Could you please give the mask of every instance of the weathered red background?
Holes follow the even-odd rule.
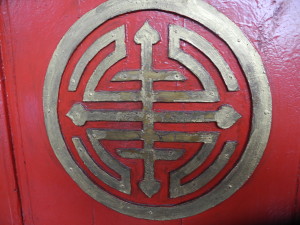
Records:
[[[72,155],[78,163],[94,181],[106,190],[125,200],[145,204],[159,205],[178,204],[192,199],[207,192],[217,184],[235,165],[247,143],[250,128],[251,102],[247,84],[236,58],[226,44],[210,31],[190,20],[170,13],[153,11],[141,11],[132,13],[115,18],[107,22],[91,33],[74,52],[63,75],[59,97],[58,113],[63,135]],[[115,45],[111,44],[98,54],[89,64],[83,75],[77,91],[69,93],[68,86],[74,69],[79,59],[91,44],[104,34],[125,24],[127,35],[126,41],[127,57],[110,68],[101,79],[97,88],[98,91],[127,91],[140,90],[142,84],[138,81],[124,82],[110,82],[119,71],[140,70],[141,66],[141,46],[134,43],[134,36],[146,21],[156,30],[160,33],[161,41],[153,47],[153,69],[158,70],[173,70],[180,71],[188,80],[184,82],[154,82],[153,89],[158,90],[183,91],[196,90],[203,90],[202,85],[191,72],[179,63],[168,58],[168,32],[169,24],[176,24],[194,30],[213,43],[225,59],[230,57],[229,64],[239,82],[241,90],[236,92],[228,92],[224,83],[218,71],[211,61],[189,44],[182,42],[181,47],[186,52],[201,62],[212,77],[217,85],[221,100],[216,103],[154,103],[154,111],[170,110],[175,111],[214,111],[224,104],[231,104],[242,116],[235,125],[228,129],[224,130],[217,127],[216,123],[187,123],[183,124],[177,123],[155,123],[155,130],[166,131],[197,132],[202,131],[220,131],[220,136],[212,153],[204,164],[182,181],[187,183],[207,169],[220,153],[226,140],[237,140],[239,144],[234,154],[227,165],[218,176],[202,188],[194,193],[171,200],[168,195],[169,182],[168,173],[188,163],[201,147],[201,143],[173,143],[155,142],[155,148],[162,148],[185,149],[185,155],[176,161],[159,161],[155,162],[156,178],[162,182],[161,191],[150,199],[139,189],[138,183],[144,176],[143,160],[130,160],[120,157],[117,153],[118,148],[143,148],[143,141],[101,141],[103,146],[118,160],[132,169],[132,194],[129,196],[113,189],[101,182],[89,171],[81,160],[72,142],[72,136],[80,137],[91,154],[98,164],[115,176],[119,176],[98,159],[88,138],[86,132],[88,128],[106,129],[141,130],[142,122],[89,122],[83,127],[77,127],[67,115],[74,104],[82,101],[87,82],[98,65],[109,54],[114,51]],[[143,107],[141,102],[83,102],[88,109],[131,110],[139,110]]]
[[[136,225],[152,224],[185,225],[207,225],[226,224],[230,225],[249,224],[289,224],[296,221],[300,211],[298,188],[300,149],[298,137],[300,133],[299,119],[300,96],[298,88],[300,79],[299,73],[300,67],[300,18],[300,2],[296,0],[277,1],[265,0],[261,1],[247,0],[242,1],[234,0],[206,0],[237,24],[258,50],[264,62],[271,88],[273,100],[273,120],[270,140],[260,164],[253,175],[239,191],[230,198],[217,206],[199,215],[185,219],[162,222],[138,219],[120,214],[98,203],[83,192],[63,169],[52,150],[47,137],[44,123],[42,103],[42,92],[46,70],[49,62],[58,42],[69,28],[78,18],[104,1],[70,0],[59,1],[49,0],[5,0],[1,2],[2,24],[1,46],[2,50],[3,72],[1,76],[0,125],[0,147],[0,224],[53,225],[80,225],[84,224],[107,225],[125,224]],[[220,46],[226,59],[234,70],[238,70],[234,60],[216,38],[209,34],[207,38],[216,45]],[[145,17],[138,16],[132,27],[137,30],[145,21]],[[144,14],[155,23],[161,18],[154,12]],[[132,69],[139,69],[139,63],[131,64],[129,60],[122,65]],[[176,16],[162,15],[162,18],[179,22]],[[243,95],[240,100],[236,100],[234,107],[243,107]],[[184,104],[182,108],[194,110],[195,105]],[[205,65],[210,72],[215,73],[207,61]],[[139,55],[139,49],[131,49],[133,55]],[[187,27],[194,28],[193,24],[186,22]],[[193,50],[186,46],[186,50],[193,54]],[[138,84],[132,83],[132,89],[137,88]],[[112,27],[121,21],[112,21]],[[192,81],[189,86],[198,89]],[[128,105],[127,108],[140,106]],[[157,60],[157,69],[161,69]],[[243,129],[248,132],[246,124]],[[165,89],[157,85],[157,89]],[[248,110],[244,109],[245,116]],[[247,100],[247,92],[244,97]]]

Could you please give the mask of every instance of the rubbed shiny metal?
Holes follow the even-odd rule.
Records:
[[[130,134],[137,134],[144,143],[144,149],[140,150],[125,150],[118,153],[121,157],[132,159],[143,159],[144,165],[144,178],[139,184],[140,189],[150,198],[160,190],[160,182],[155,179],[154,165],[156,160],[177,160],[184,153],[175,149],[172,156],[165,152],[154,149],[154,142],[162,139],[154,129],[154,122],[161,122],[185,123],[190,122],[216,122],[218,126],[225,129],[230,127],[241,117],[230,105],[225,105],[215,112],[203,112],[199,111],[187,112],[153,112],[154,93],[152,88],[153,82],[165,79],[170,80],[185,80],[184,76],[174,71],[154,71],[152,67],[152,48],[160,39],[159,33],[155,30],[146,22],[135,35],[135,42],[141,45],[141,57],[142,67],[140,71],[125,71],[118,73],[114,79],[115,81],[142,80],[142,88],[140,93],[143,105],[142,111],[119,111],[97,110],[86,110],[82,104],[76,103],[71,109],[67,116],[71,118],[75,125],[82,126],[88,121],[139,121],[143,122],[143,132],[133,131],[119,133],[118,131],[99,131],[97,137],[101,134],[102,139],[113,140],[134,140],[130,138],[125,138]],[[202,66],[194,59],[179,49],[179,39],[184,37],[184,32],[191,36],[197,46],[203,43],[208,44],[201,39],[197,40],[197,35],[187,31],[178,29],[176,30],[170,27],[170,57],[180,61],[189,68],[194,71],[204,86],[206,90],[199,92],[199,98],[189,98],[194,101],[203,102],[217,100],[212,96],[218,96],[214,84],[211,78]],[[90,96],[89,100],[98,101],[101,92],[92,92],[101,78],[100,71],[95,70],[87,86],[86,96]],[[98,177],[102,179],[105,178],[106,183],[120,191],[123,189],[115,183],[109,180],[105,172],[99,173]],[[99,50],[95,46],[103,37],[93,44],[93,54],[87,54],[86,52],[77,65],[81,65],[83,61],[87,62],[88,60],[81,60],[86,58],[90,59]],[[177,138],[179,142],[184,140],[189,142],[194,139],[190,133],[176,132],[177,136],[182,135],[182,139]],[[110,32],[108,38],[115,36],[125,38],[120,32],[125,32],[123,27]],[[226,77],[227,83],[229,83],[229,89],[238,89],[236,80]],[[94,148],[98,151],[105,152],[104,148],[96,141],[92,141]],[[186,165],[187,168],[192,166],[195,169],[200,165],[193,160]],[[110,160],[108,164],[112,169],[117,160]],[[170,96],[165,97],[165,102],[171,102],[175,99]],[[118,47],[112,55],[124,50],[124,46],[121,51]],[[104,66],[104,71],[108,68],[104,63],[106,59],[99,65]],[[117,57],[111,61],[113,63],[121,58]],[[100,154],[99,156],[104,162],[108,162]],[[206,93],[209,93],[210,98],[202,96]],[[170,190],[172,195],[172,177],[171,175],[171,186]],[[204,141],[200,139],[194,142],[201,142]],[[88,87],[90,84],[94,84],[92,88]],[[110,41],[104,41],[105,44],[110,43]],[[208,51],[213,47],[209,45]],[[194,185],[193,191],[198,185]],[[89,134],[90,139],[94,136]],[[175,38],[172,33],[177,34]],[[181,181],[176,179],[175,183]],[[75,67],[75,72],[79,71]],[[232,85],[230,81],[235,81]],[[81,149],[85,148],[81,144]],[[186,189],[184,185],[181,189]],[[174,190],[179,189],[175,186]],[[85,55],[91,55],[89,58]],[[80,77],[75,74],[76,78]],[[172,135],[171,131],[168,136]]]
[[[99,76],[104,75],[100,73],[105,71],[107,70],[100,69],[103,65],[108,64],[107,69],[112,65],[118,61],[126,56],[125,35],[125,26],[122,26],[104,35],[92,44],[82,56],[76,66],[70,80],[69,87],[69,91],[76,91],[77,88],[84,70],[88,64],[96,55],[98,53],[104,48],[111,43],[116,42],[115,53],[111,54],[108,58],[99,65],[97,70],[92,74],[91,80],[87,88],[87,89],[92,91],[94,82],[97,84],[97,80]],[[113,63],[109,64],[107,63],[110,59]],[[99,73],[101,74],[97,75],[97,72]]]
[[[110,33],[109,37],[103,36],[98,40],[101,45],[101,49],[106,46],[113,41],[115,41],[115,51],[107,57],[98,65],[96,69],[93,73],[86,86],[86,87],[83,99],[85,101],[96,101],[94,102],[103,101],[114,101],[113,95],[109,92],[103,92],[103,94],[95,91],[96,87],[104,73],[112,66],[120,60],[125,58],[126,54],[125,37],[125,31],[124,26],[121,27],[116,29]],[[115,92],[114,94],[122,99],[118,101],[130,101],[130,98],[134,98],[126,92]],[[97,42],[90,47],[92,51]],[[93,56],[98,53],[95,50],[92,55]],[[83,70],[85,68],[80,66],[80,70]],[[108,38],[108,42],[107,40],[103,40],[104,38]],[[82,59],[86,56],[83,55]],[[88,58],[91,59],[91,57]]]
[[[234,125],[241,116],[241,115],[234,110],[232,106],[228,105],[223,105],[216,111],[179,111],[173,112],[175,111],[152,112],[153,122],[176,123],[189,123],[216,122],[219,127],[223,129],[227,129]],[[82,126],[91,121],[140,121],[145,123],[144,118],[145,114],[149,115],[149,113],[141,111],[127,111],[105,110],[89,110],[85,108],[81,103],[75,103],[67,115],[73,122],[76,126]]]
[[[141,189],[148,197],[151,197],[160,190],[160,182],[154,178],[154,164],[156,160],[167,160],[165,161],[175,160],[179,159],[183,154],[183,150],[173,149],[168,151],[162,150],[153,149],[153,142],[151,148],[145,149],[140,149],[130,150],[132,149],[119,150],[119,155],[124,158],[133,159],[143,159],[145,166],[144,178],[139,185]],[[157,141],[164,142],[200,142],[211,143],[215,135],[211,133],[200,132],[188,134],[183,132],[158,132],[151,137],[151,142]],[[144,135],[141,133],[142,138],[145,142],[149,141],[147,135],[146,138],[148,139],[143,139]]]
[[[177,59],[184,53],[180,49],[180,40],[186,41],[191,44],[205,54],[214,64],[218,69],[229,91],[235,91],[239,90],[239,86],[237,81],[234,75],[229,66],[217,50],[205,39],[195,32],[179,26],[175,25],[170,25],[170,46],[169,46],[171,58]],[[182,58],[186,57],[190,58],[192,56],[186,55]],[[183,64],[186,65],[186,63],[184,63],[184,59],[182,59]],[[201,81],[207,77],[203,77]],[[209,85],[211,85],[212,81],[211,80]],[[208,76],[205,72],[205,76]]]
[[[227,142],[224,147],[221,154],[220,154],[215,162],[207,169],[201,174],[197,177],[191,181],[185,184],[181,185],[180,184],[181,179],[190,174],[201,165],[208,156],[215,144],[216,140],[212,143],[205,143],[202,148],[194,158],[189,162],[185,165],[179,169],[171,172],[170,177],[170,197],[174,198],[178,197],[195,192],[205,185],[221,171],[228,161],[230,157],[233,153],[235,149],[237,142]]]
[[[111,187],[124,193],[130,194],[131,190],[130,175],[130,170],[115,159],[99,144],[97,143],[98,141],[97,137],[92,131],[88,131],[88,134],[93,145],[96,151],[105,164],[117,172],[121,177],[121,181],[115,178],[106,172],[98,165],[95,162],[91,157],[85,147],[80,138],[73,138],[72,140],[78,152],[80,157],[93,174],[100,179],[105,183]]]
[[[62,39],[56,49],[49,65],[44,86],[44,112],[46,126],[50,142],[55,153],[67,172],[82,189],[94,199],[119,212],[136,217],[155,220],[168,220],[191,216],[204,211],[220,203],[228,198],[242,186],[251,175],[258,164],[263,153],[270,133],[272,109],[271,94],[263,64],[259,55],[251,44],[236,25],[225,16],[208,4],[199,0],[109,0],[81,17],[69,30]],[[248,143],[241,158],[235,166],[218,185],[202,196],[181,204],[159,207],[137,204],[123,200],[98,187],[76,163],[68,150],[61,132],[57,112],[59,88],[64,70],[73,52],[84,39],[95,29],[110,19],[123,14],[141,10],[152,10],[165,11],[187,17],[206,27],[223,39],[232,50],[237,58],[248,82],[252,98],[252,125]],[[81,104],[75,104],[67,115],[80,127],[88,121],[97,121],[103,119],[117,120],[124,118],[128,121],[142,121],[144,126],[143,131],[97,130],[87,130],[91,143],[99,156],[105,159],[105,163],[121,175],[121,180],[116,180],[103,170],[97,164],[93,163],[82,142],[79,138],[74,137],[73,142],[82,160],[92,172],[108,185],[124,193],[130,194],[130,172],[128,168],[122,165],[103,149],[98,140],[104,139],[113,140],[144,140],[144,149],[119,149],[118,154],[126,159],[140,158],[145,160],[145,171],[144,184],[140,183],[141,188],[150,198],[160,187],[154,175],[153,164],[157,160],[177,160],[184,152],[180,149],[161,150],[153,148],[153,141],[174,142],[201,142],[205,143],[195,159],[195,164],[187,164],[183,167],[171,173],[170,197],[182,196],[198,189],[217,174],[226,164],[238,143],[230,141],[226,142],[220,155],[209,168],[192,181],[185,184],[177,183],[186,173],[190,173],[205,160],[213,147],[218,134],[211,132],[206,133],[162,132],[155,131],[152,124],[156,121],[168,122],[185,122],[189,121],[204,122],[217,122],[218,126],[224,129],[230,128],[241,117],[231,106],[225,105],[216,111],[208,112],[166,112],[156,113],[152,111],[152,103],[157,102],[217,102],[220,98],[214,82],[201,64],[192,57],[179,48],[179,39],[188,42],[201,51],[216,65],[229,91],[239,91],[239,86],[228,66],[214,47],[196,33],[176,25],[169,25],[169,57],[186,66],[200,81],[204,87],[203,91],[172,92],[168,91],[152,91],[152,82],[159,80],[184,81],[185,77],[177,71],[155,71],[151,68],[152,62],[152,46],[160,40],[159,33],[146,22],[135,36],[135,42],[141,45],[142,51],[142,67],[140,71],[124,71],[115,75],[112,81],[121,81],[138,80],[142,81],[142,90],[135,92],[110,92],[106,91],[96,92],[95,88],[105,71],[120,60],[126,57],[125,34],[125,27],[121,26],[101,37],[85,52],[76,67],[69,84],[69,91],[75,91],[80,81],[81,75],[89,61],[102,49],[110,43],[115,42],[115,51],[101,62],[89,80],[82,101],[142,101],[144,106],[141,112],[125,112],[108,114],[103,111],[96,111],[85,109]],[[183,115],[188,119],[180,119]],[[149,184],[154,185],[147,190]]]

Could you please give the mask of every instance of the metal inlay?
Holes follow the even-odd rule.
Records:
[[[44,108],[45,122],[50,142],[56,155],[65,169],[72,178],[86,193],[99,202],[123,214],[151,220],[171,220],[196,215],[224,201],[237,191],[252,174],[263,154],[270,132],[272,110],[271,95],[265,71],[260,56],[248,40],[234,23],[207,3],[199,0],[122,0],[109,0],[86,14],[75,23],[63,37],[54,53],[49,65],[44,86]],[[193,157],[184,164],[164,175],[169,178],[168,195],[170,200],[184,198],[204,187],[226,168],[239,145],[237,140],[227,140],[221,145],[219,141],[223,131],[228,132],[244,118],[235,105],[223,99],[215,81],[204,65],[182,48],[181,41],[188,43],[210,60],[217,70],[227,92],[238,92],[243,88],[228,64],[215,46],[197,32],[175,24],[168,24],[168,57],[185,67],[202,84],[203,90],[171,91],[155,90],[154,82],[186,82],[189,78],[177,69],[155,70],[153,64],[155,57],[153,49],[162,39],[160,31],[153,27],[150,20],[145,20],[133,36],[134,45],[140,46],[140,69],[118,71],[112,78],[111,82],[126,82],[139,81],[142,89],[133,91],[107,91],[97,90],[98,85],[109,69],[127,57],[127,46],[126,41],[128,30],[125,25],[115,27],[95,40],[79,58],[69,78],[66,92],[77,93],[80,87],[84,86],[81,102],[73,101],[64,115],[73,126],[83,131],[84,135],[74,134],[71,139],[72,146],[68,146],[61,128],[59,113],[59,95],[65,70],[75,50],[87,36],[107,21],[130,12],[140,12],[148,10],[170,13],[188,18],[218,35],[230,48],[238,60],[249,86],[252,99],[251,131],[242,155],[221,181],[205,193],[187,201],[166,205],[141,204],[122,197],[133,195],[132,190],[139,191],[150,200],[163,190],[164,183],[158,178],[156,167],[158,160],[167,164],[183,159],[189,149],[179,148],[157,148],[155,143],[197,143],[201,146]],[[158,103],[189,103],[220,104],[212,110],[175,111],[167,110],[156,111],[153,106]],[[175,124],[198,123],[200,128],[203,123],[215,124],[218,130],[190,132],[178,131],[164,131],[156,129],[156,123],[165,124]],[[95,104],[99,102],[142,102],[141,110],[107,110],[94,108],[90,103]],[[141,130],[111,129],[102,129],[96,126],[97,122],[138,122],[142,124]],[[121,147],[116,150],[115,155],[109,152],[103,144],[102,141],[140,141],[144,144],[142,148]],[[96,55],[110,44],[114,44],[114,50],[101,61],[87,79],[83,79],[85,71]],[[141,161],[143,165],[143,178],[136,183],[139,190],[135,190],[132,179],[133,169],[119,161]],[[194,175],[193,179],[183,182],[185,178],[196,172],[201,166],[205,167],[201,173]],[[103,187],[88,175],[92,174],[103,183]],[[107,188],[115,189],[120,195],[112,193]],[[217,156],[215,151],[217,144],[220,150]],[[77,155],[78,163],[72,153]],[[74,153],[69,148],[77,149]],[[204,164],[210,159],[210,164]]]

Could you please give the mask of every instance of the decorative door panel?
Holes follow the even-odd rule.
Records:
[[[263,1],[141,0],[129,0],[87,1],[83,0],[45,1],[12,1],[1,3],[3,21],[2,54],[5,83],[5,106],[9,121],[9,134],[5,137],[12,145],[8,149],[12,156],[11,174],[15,174],[18,192],[15,197],[16,210],[21,208],[23,224],[45,225],[49,224],[97,224],[101,225],[128,224],[212,225],[217,224],[290,224],[297,221],[299,211],[298,192],[299,142],[297,138],[299,131],[298,115],[299,97],[297,72],[299,61],[299,18],[300,6],[297,1]]]
[[[1,197],[0,205],[0,209],[1,213],[0,218],[0,224],[14,224],[18,225],[22,224],[21,215],[20,199],[18,193],[18,189],[14,165],[14,158],[12,152],[11,140],[10,133],[10,129],[8,121],[7,104],[5,96],[5,88],[2,63],[0,58],[1,71],[0,69],[0,182],[0,199]]]

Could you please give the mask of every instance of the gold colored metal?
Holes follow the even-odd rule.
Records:
[[[251,175],[258,164],[263,153],[270,133],[272,110],[271,94],[265,71],[259,54],[235,24],[207,3],[199,0],[109,0],[80,18],[63,37],[54,53],[49,65],[44,86],[44,108],[45,122],[50,142],[57,157],[71,177],[88,195],[105,205],[119,212],[136,217],[154,220],[169,220],[191,216],[202,212],[224,201],[237,191]],[[59,88],[64,70],[74,50],[91,32],[108,20],[123,14],[142,10],[166,11],[189,18],[208,28],[226,42],[237,58],[248,82],[252,97],[252,124],[249,140],[242,156],[236,165],[219,184],[207,193],[185,203],[167,206],[142,205],[125,201],[98,187],[74,161],[62,136],[57,112]],[[122,71],[115,75],[112,81],[125,81],[139,80],[143,84],[140,91],[124,92],[95,91],[96,87],[101,78],[110,67],[126,57],[126,48],[125,41],[126,31],[125,26],[121,26],[102,36],[90,46],[77,63],[69,83],[68,91],[76,91],[80,82],[83,71],[96,54],[111,43],[115,43],[115,50],[99,64],[87,83],[82,102],[73,105],[67,115],[76,126],[84,126],[87,121],[141,121],[144,129],[137,131],[87,129],[87,135],[96,152],[103,162],[121,176],[120,180],[114,178],[93,161],[82,141],[79,137],[74,137],[72,141],[80,157],[92,173],[109,186],[125,194],[131,195],[130,169],[113,158],[100,144],[99,140],[144,140],[144,149],[119,149],[118,153],[121,157],[129,159],[143,159],[145,169],[144,178],[139,184],[140,189],[150,198],[160,190],[161,184],[155,177],[154,163],[158,160],[178,160],[184,153],[184,149],[154,149],[153,145],[155,141],[166,142],[199,142],[204,143],[196,156],[184,166],[170,173],[170,198],[176,198],[189,194],[201,188],[221,171],[233,153],[238,143],[234,141],[227,141],[216,161],[203,173],[188,183],[181,184],[181,179],[191,173],[201,165],[213,149],[219,137],[219,132],[163,132],[154,130],[154,122],[168,123],[215,122],[221,129],[230,129],[242,116],[230,105],[223,105],[216,111],[175,112],[171,111],[156,112],[152,111],[153,102],[218,102],[220,97],[215,83],[203,66],[194,58],[180,48],[180,40],[186,41],[205,54],[217,67],[228,91],[240,91],[239,84],[226,62],[214,47],[206,40],[195,32],[173,24],[169,24],[169,58],[178,61],[193,73],[205,89],[200,91],[153,91],[153,81],[185,81],[184,75],[177,71],[155,71],[152,67],[152,48],[160,39],[160,34],[146,21],[134,38],[135,43],[141,46],[141,69],[137,71]],[[103,102],[106,101],[141,101],[144,107],[139,111],[110,111],[87,109],[83,102]]]
[[[139,185],[142,191],[150,198],[160,190],[160,182],[155,179],[154,165],[156,160],[176,160],[183,154],[177,150],[173,150],[175,155],[169,155],[162,151],[157,151],[153,146],[155,141],[162,140],[154,129],[154,122],[161,122],[185,123],[192,122],[216,122],[220,128],[226,129],[230,127],[241,117],[231,106],[227,105],[222,106],[218,111],[203,112],[199,111],[187,112],[163,112],[157,113],[153,112],[154,92],[152,86],[154,81],[160,81],[165,79],[174,81],[185,80],[184,76],[176,71],[154,71],[152,68],[152,48],[160,39],[159,33],[155,30],[146,22],[135,35],[135,43],[141,45],[141,57],[142,67],[140,71],[124,71],[116,75],[113,80],[116,81],[122,81],[141,80],[142,84],[142,88],[140,94],[143,105],[142,111],[130,111],[86,110],[83,105],[76,103],[67,115],[71,118],[75,125],[82,126],[88,121],[139,121],[143,122],[143,132],[124,132],[101,131],[101,136],[108,140],[130,140],[138,133],[139,139],[144,141],[144,149],[134,150],[128,150],[119,153],[122,157],[132,159],[143,159],[145,168],[144,178]],[[215,54],[213,57],[220,68],[224,68],[225,73],[222,72],[225,82],[230,90],[237,90],[238,86],[235,78],[229,79],[233,75],[228,66],[216,50],[206,41],[192,32],[182,28],[170,26],[170,56],[184,63],[197,74],[206,90],[197,92],[200,97],[196,98],[189,97],[187,92],[178,92],[188,96],[185,100],[202,102],[211,101],[215,101],[214,96],[218,96],[215,86],[211,78],[202,66],[193,58],[180,50],[179,44],[179,40],[191,38],[193,43],[198,47],[207,51],[209,56],[211,50]],[[182,193],[186,194],[199,189],[198,183],[192,182],[193,188],[188,190],[185,185],[179,188],[173,187],[173,183],[179,184],[182,178],[193,171],[200,165],[193,160],[185,166],[192,168],[184,173],[182,169],[180,172],[181,176],[175,182],[176,172],[172,173],[170,181],[171,185],[170,192],[172,198],[173,190],[178,190],[185,189]],[[85,96],[90,96],[88,101],[99,101],[98,97],[101,96],[101,92],[92,91],[97,85],[101,77],[100,72],[96,70],[91,77],[86,89]],[[79,77],[75,72],[84,70],[78,65],[82,66],[82,61],[86,65],[88,56],[94,55],[98,49],[92,44],[93,55],[88,51],[81,59],[77,65],[73,77],[76,77],[76,84]],[[177,141],[188,141],[201,142],[204,140],[194,140],[190,133],[170,133],[168,135],[176,134]],[[169,92],[164,98],[164,102],[172,102],[178,100],[178,93]],[[108,38],[113,37],[125,37],[120,32],[125,32],[123,26],[109,33]],[[113,63],[122,57],[111,57],[119,51],[117,47],[115,52],[99,65],[105,65],[109,57]],[[111,186],[121,191],[124,184],[119,183],[118,187],[114,182]],[[92,141],[94,148],[105,150]],[[81,141],[77,137],[75,146],[77,147]],[[124,47],[120,50],[123,58]],[[113,93],[118,95],[123,96],[123,93]],[[117,41],[118,46],[123,45]],[[103,39],[103,36],[96,43]],[[85,148],[80,144],[81,149]],[[103,174],[109,177],[104,171]],[[106,44],[111,42],[106,40]],[[198,72],[196,68],[201,69]],[[110,101],[116,101],[114,98]],[[180,134],[182,139],[178,138]]]

